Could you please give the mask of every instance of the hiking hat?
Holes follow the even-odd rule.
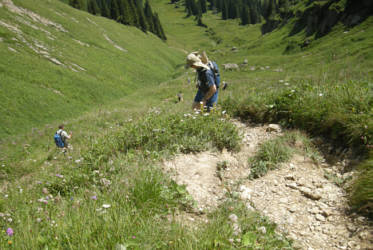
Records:
[[[194,52],[193,52],[189,54],[186,59],[186,63],[185,68],[188,68],[194,65],[194,66],[206,68],[208,66],[204,64],[203,64],[199,56]]]

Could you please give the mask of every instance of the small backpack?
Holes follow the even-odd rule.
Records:
[[[214,74],[214,78],[217,89],[218,88],[220,87],[220,74],[219,69],[217,63],[213,61],[209,61],[207,64]]]
[[[57,147],[62,148],[64,147],[64,143],[62,139],[61,134],[60,134],[56,132],[54,136],[54,140]]]

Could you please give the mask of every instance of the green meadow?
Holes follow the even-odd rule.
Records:
[[[320,137],[333,145],[333,153],[349,150],[357,163],[351,167],[360,171],[357,179],[350,189],[351,208],[371,218],[373,212],[369,206],[373,201],[372,165],[373,125],[373,17],[352,28],[339,24],[327,35],[321,38],[309,37],[303,32],[288,37],[294,21],[265,35],[260,32],[260,24],[241,26],[238,20],[222,21],[221,17],[210,12],[202,16],[207,28],[197,26],[194,17],[186,17],[183,6],[176,7],[167,0],[151,0],[152,8],[158,13],[167,37],[166,43],[150,33],[74,9],[61,1],[53,0],[12,0],[15,5],[29,10],[45,19],[9,11],[4,2],[0,6],[0,163],[0,248],[5,249],[91,249],[232,249],[239,248],[262,249],[292,249],[292,241],[275,232],[276,225],[258,213],[247,211],[243,203],[229,194],[225,202],[214,211],[207,213],[208,223],[195,222],[195,227],[185,226],[170,218],[195,209],[195,204],[183,186],[179,186],[160,170],[160,162],[176,154],[227,149],[233,152],[239,150],[241,140],[236,127],[229,122],[230,116],[261,124],[272,122],[307,132],[310,137]],[[184,69],[186,52],[203,50],[220,65],[223,80],[229,83],[227,90],[220,92],[218,111],[208,116],[190,114],[194,93],[194,73]],[[262,161],[269,171],[275,163],[288,160],[289,151],[276,152],[277,141],[266,144],[253,162],[254,167]],[[73,132],[72,148],[66,155],[56,148],[52,137],[60,123],[64,123],[66,130]],[[237,236],[228,223],[230,213],[238,214],[242,232]],[[242,64],[247,61],[239,70],[224,70],[223,64],[231,63]],[[263,157],[267,150],[275,153],[275,159]],[[176,102],[179,91],[184,94],[184,102]],[[263,236],[257,229],[263,226],[268,230]],[[305,48],[300,46],[307,38],[311,43]],[[5,232],[10,227],[14,233],[11,237]],[[54,24],[43,24],[46,18]],[[226,110],[229,115],[221,115],[221,110]]]

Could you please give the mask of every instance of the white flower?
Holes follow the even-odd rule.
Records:
[[[280,83],[283,83],[285,81],[283,80],[279,80]]]
[[[294,91],[296,90],[291,90],[292,93],[296,92]]]
[[[79,159],[75,160],[75,163],[80,163],[80,161],[82,160]]]
[[[37,218],[36,220],[39,224],[42,220],[41,218]]]
[[[319,93],[319,96],[322,97],[323,95],[323,93]]]
[[[10,223],[13,221],[12,218],[8,218],[7,222],[8,221]]]
[[[226,110],[222,111],[222,112],[223,116],[226,112]]]
[[[209,113],[205,113],[204,116],[209,116]]]
[[[289,83],[287,82],[283,85],[288,86],[289,86]]]
[[[112,206],[109,204],[103,204],[102,207],[106,209],[106,208],[110,208]]]

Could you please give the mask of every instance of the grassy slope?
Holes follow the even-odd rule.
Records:
[[[293,36],[288,36],[295,21],[293,20],[283,27],[263,36],[260,32],[260,25],[239,26],[237,20],[224,21],[209,12],[203,16],[203,22],[208,25],[208,29],[195,26],[189,29],[182,29],[186,24],[195,23],[192,17],[186,19],[183,7],[176,9],[165,1],[159,0],[155,2],[166,31],[170,33],[168,37],[173,43],[181,45],[190,51],[197,50],[206,50],[209,56],[221,65],[225,63],[241,63],[247,58],[249,66],[239,71],[222,71],[222,79],[230,83],[230,87],[220,95],[221,104],[235,115],[258,122],[278,121],[286,126],[299,127],[315,135],[322,135],[332,140],[337,146],[359,148],[359,151],[369,151],[369,145],[373,145],[373,84],[373,16],[357,26],[348,28],[339,23],[328,35],[316,40],[313,36],[307,38],[302,31]],[[372,201],[371,197],[373,182],[359,177],[355,184],[351,201],[354,208],[358,209],[363,207],[372,217],[372,210],[366,209]],[[361,168],[365,172],[359,176],[372,175],[371,157]],[[311,45],[303,49],[298,46],[308,39]],[[237,53],[230,50],[234,46],[238,48]],[[361,159],[368,154],[356,156]],[[300,3],[297,8],[305,7]],[[255,66],[255,70],[251,70],[250,66]],[[227,97],[231,97],[229,101],[224,101]],[[283,69],[278,72],[273,69]]]
[[[289,241],[274,233],[274,226],[264,218],[248,212],[243,204],[232,198],[209,216],[209,223],[203,223],[195,230],[182,226],[176,221],[168,221],[191,204],[183,189],[161,174],[155,165],[159,157],[169,157],[167,153],[160,151],[161,145],[170,139],[166,136],[157,136],[153,130],[166,127],[169,133],[178,135],[180,126],[187,131],[198,131],[199,121],[170,114],[188,110],[194,91],[186,82],[186,75],[174,80],[148,86],[144,89],[128,92],[125,97],[103,105],[95,105],[92,110],[77,118],[68,120],[68,130],[74,130],[73,149],[69,154],[70,158],[65,157],[54,148],[50,136],[55,129],[51,127],[41,128],[34,133],[6,143],[2,149],[5,158],[0,159],[2,180],[1,197],[8,197],[0,200],[0,212],[7,214],[0,222],[0,229],[12,227],[16,233],[11,238],[2,231],[0,235],[0,246],[22,248],[114,248],[117,243],[135,249],[154,248],[176,249],[257,247],[263,249],[290,249]],[[242,27],[237,25],[236,21],[222,22],[216,16],[208,15],[204,19],[223,41],[220,45],[204,33],[204,29],[196,26],[190,27],[191,19],[183,19],[184,14],[176,11],[163,0],[157,0],[154,7],[159,13],[168,34],[170,46],[188,50],[207,48],[209,55],[220,63],[241,62],[248,57],[250,65],[282,67],[284,72],[274,72],[267,70],[231,72],[222,71],[224,79],[231,83],[229,90],[220,94],[222,100],[231,95],[240,98],[254,95],[263,96],[267,90],[280,88],[279,79],[285,79],[296,85],[299,78],[306,77],[320,81],[339,75],[339,70],[334,71],[333,61],[318,65],[308,74],[303,73],[319,59],[307,56],[307,52],[293,55],[282,55],[287,43],[282,41],[280,33],[269,39],[260,36],[258,26]],[[203,134],[213,132],[218,140],[226,140],[226,135],[220,129],[230,125],[223,122],[216,128],[213,121],[211,126],[205,126],[206,131],[194,137],[179,136],[172,142],[197,151],[211,147],[205,144]],[[243,233],[235,237],[227,218],[231,212],[237,214]],[[106,156],[107,145],[116,150],[107,152],[116,156],[104,163],[94,161]],[[175,104],[175,94],[179,91],[185,92],[185,103]],[[43,187],[54,196],[46,204],[37,200],[46,197]],[[170,65],[184,62],[181,52],[179,51]],[[359,68],[367,80],[371,79],[365,64],[368,60]],[[97,18],[96,23],[111,23],[106,29],[114,29],[115,23]],[[138,146],[138,137],[148,142],[146,150]],[[319,58],[335,58],[320,49]],[[256,229],[264,225],[269,233],[262,235]],[[122,154],[121,145],[135,146]],[[101,181],[104,177],[112,182],[108,187]],[[230,51],[232,46],[237,46],[240,52],[234,53]],[[161,112],[160,118],[154,112],[155,105]],[[111,208],[104,210],[102,204],[110,204]],[[229,138],[226,146],[237,141]],[[165,150],[181,150],[174,146]],[[82,156],[93,161],[81,161]],[[155,65],[148,59],[144,64]],[[142,116],[146,122],[137,122]],[[137,137],[127,133],[132,130]],[[228,239],[236,239],[232,245]],[[89,158],[95,153],[98,158]],[[342,41],[335,35],[336,42]],[[67,8],[56,3],[59,8]],[[81,63],[89,63],[81,58]],[[152,115],[147,114],[150,107]],[[348,33],[355,37],[357,33]],[[313,49],[315,54],[319,46]],[[354,73],[358,79],[360,73]],[[355,64],[358,59],[351,59]],[[92,199],[95,194],[98,200]],[[311,72],[324,73],[319,75]],[[100,44],[106,44],[104,39]],[[96,66],[99,71],[102,66]]]
[[[125,96],[141,88],[157,85],[161,81],[168,79],[175,74],[175,68],[181,58],[181,54],[169,47],[153,35],[145,34],[136,28],[123,26],[104,18],[93,16],[81,11],[76,10],[59,1],[38,1],[36,5],[34,1],[13,1],[16,5],[33,11],[41,16],[61,25],[68,32],[61,32],[51,26],[47,26],[33,21],[28,17],[17,15],[11,12],[5,7],[0,8],[1,21],[18,27],[22,32],[24,38],[35,47],[36,43],[43,45],[52,57],[57,59],[65,65],[73,66],[74,63],[87,70],[75,72],[67,67],[57,65],[31,50],[25,43],[12,40],[18,37],[15,33],[0,25],[0,36],[2,40],[0,44],[1,57],[0,62],[0,74],[1,84],[0,97],[2,101],[0,105],[1,114],[0,119],[0,137],[3,139],[18,133],[22,134],[31,129],[58,120],[62,120],[77,116],[97,105],[102,105]],[[104,38],[104,34],[129,52],[125,53],[116,48]],[[24,20],[39,28],[39,31],[21,22]],[[9,47],[16,49],[18,53],[10,52]],[[41,32],[40,27],[50,33],[51,35]],[[87,18],[94,21],[97,25],[90,22]],[[82,41],[84,45],[80,44],[76,41]],[[48,39],[52,36],[54,40]]]

